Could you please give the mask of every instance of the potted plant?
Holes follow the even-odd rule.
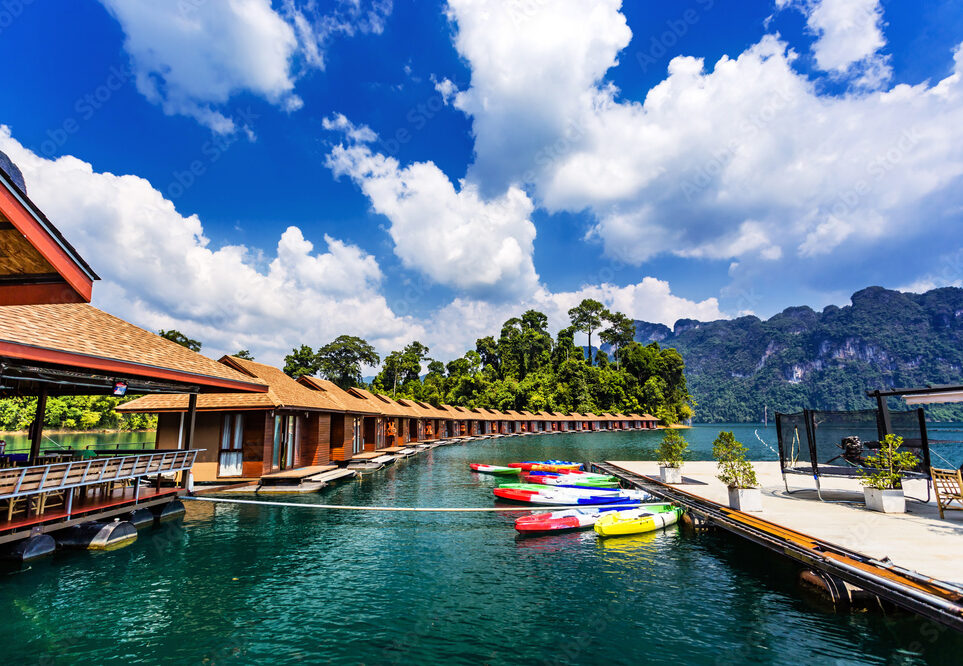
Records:
[[[717,477],[728,487],[729,504],[732,509],[750,512],[762,512],[761,493],[755,471],[752,465],[746,457],[747,449],[742,443],[736,440],[732,432],[721,431],[713,443],[713,454],[717,461],[719,473]]]
[[[860,471],[860,481],[864,487],[865,505],[872,510],[887,513],[905,513],[905,498],[902,486],[902,471],[916,468],[919,464],[919,459],[913,453],[899,450],[903,443],[903,438],[889,433],[883,439],[877,455],[866,457],[866,464],[872,471]]]
[[[682,466],[688,451],[688,443],[678,430],[668,429],[665,433],[656,451],[657,457],[660,467],[660,478],[662,482],[672,484],[682,484]]]

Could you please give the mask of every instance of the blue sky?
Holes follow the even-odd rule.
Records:
[[[963,6],[951,1],[808,0],[647,2],[423,1],[298,2],[269,0],[80,3],[61,1],[9,3],[0,10],[0,56],[10,65],[0,72],[0,147],[23,167],[31,194],[102,275],[94,303],[147,328],[174,327],[202,340],[212,355],[247,347],[271,363],[296,344],[320,345],[342,332],[363,335],[385,352],[418,337],[441,359],[457,355],[514,313],[536,306],[562,326],[568,306],[589,295],[636,318],[671,324],[680,317],[707,319],[752,313],[765,317],[794,304],[844,304],[853,291],[872,284],[911,289],[960,284],[963,271],[960,174],[963,170],[963,56],[954,58],[963,36]]]

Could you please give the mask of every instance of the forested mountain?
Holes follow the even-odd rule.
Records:
[[[805,407],[825,409],[853,409],[871,407],[873,403],[865,397],[865,390],[886,387],[924,386],[928,384],[963,383],[963,288],[940,288],[921,294],[904,293],[871,286],[852,295],[852,305],[843,307],[829,306],[819,313],[806,306],[789,308],[765,321],[753,316],[709,322],[680,319],[673,328],[636,320],[636,340],[644,343],[656,340],[663,347],[675,347],[685,359],[688,388],[695,401],[695,421],[760,421],[766,405],[771,416],[774,411],[792,412]],[[928,408],[933,419],[963,420],[963,407],[947,405]]]

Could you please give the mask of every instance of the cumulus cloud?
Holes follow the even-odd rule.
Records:
[[[121,25],[125,35],[124,47],[131,59],[138,91],[153,103],[160,104],[166,113],[191,116],[215,132],[228,134],[236,129],[234,120],[217,109],[238,92],[250,92],[284,108],[294,111],[302,102],[295,94],[291,64],[297,45],[294,29],[271,8],[270,0],[232,0],[228,2],[154,2],[150,0],[101,0]]]
[[[395,314],[380,291],[382,275],[376,260],[355,246],[325,235],[325,249],[318,251],[297,227],[288,227],[282,234],[272,257],[242,245],[212,246],[197,215],[184,217],[149,182],[136,176],[94,172],[90,164],[69,155],[53,161],[41,158],[12,138],[8,127],[0,125],[0,146],[23,171],[31,196],[104,279],[94,289],[94,304],[148,329],[175,328],[204,342],[204,352],[215,357],[247,347],[260,359],[276,365],[293,346],[303,343],[315,346],[346,332],[362,336],[383,350],[425,335],[423,327]]]
[[[816,64],[821,70],[833,73],[837,76],[849,76],[855,78],[859,86],[875,89],[888,81],[892,74],[888,56],[878,53],[886,44],[883,32],[883,11],[880,0],[777,0],[777,8],[796,7],[806,16],[808,28],[817,36],[812,48]]]
[[[497,192],[508,186],[529,185],[536,204],[550,211],[590,211],[597,221],[589,235],[598,239],[609,255],[637,265],[659,254],[741,261],[739,270],[768,274],[777,258],[798,276],[822,267],[807,260],[865,249],[896,234],[916,238],[947,220],[923,212],[937,199],[960,205],[958,182],[963,170],[959,147],[963,141],[963,55],[957,50],[954,70],[941,81],[872,91],[855,84],[844,94],[827,96],[793,66],[797,56],[780,38],[769,34],[740,54],[709,64],[695,57],[674,57],[664,78],[639,101],[626,100],[604,77],[631,38],[617,0],[594,3],[526,4],[524,14],[514,13],[515,3],[450,0],[450,16],[457,28],[455,46],[471,67],[471,86],[456,95],[455,105],[472,116],[476,161],[467,174],[482,190]],[[867,39],[847,55],[824,55],[825,66],[843,67],[878,52],[878,40]],[[858,3],[869,17],[852,30],[880,28],[877,4]],[[831,19],[837,3],[809,3],[819,25]],[[835,33],[825,28],[820,53],[828,54]]]
[[[237,121],[222,107],[238,93],[251,93],[289,112],[301,109],[303,101],[294,91],[299,66],[323,68],[325,50],[334,36],[381,32],[392,7],[391,0],[344,0],[322,12],[313,0],[300,3],[286,0],[277,12],[269,0],[184,0],[164,2],[153,0],[100,0],[121,25],[125,35],[124,47],[130,57],[138,91],[169,114],[190,116],[216,133],[227,134],[238,130]]]
[[[498,198],[485,199],[474,184],[462,180],[456,187],[434,163],[416,163],[402,167],[396,159],[373,152],[368,145],[348,142],[335,147],[326,159],[335,176],[348,176],[362,189],[375,211],[389,219],[388,231],[394,243],[396,253],[406,267],[415,269],[435,282],[474,294],[505,298],[529,296],[536,288],[538,279],[532,258],[535,227],[529,218],[534,207],[527,195],[518,187],[511,187]],[[354,126],[344,127],[349,134]]]

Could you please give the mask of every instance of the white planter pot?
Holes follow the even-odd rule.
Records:
[[[672,467],[660,466],[660,478],[663,483],[672,484],[682,484],[682,467]]]
[[[730,507],[734,509],[746,512],[763,512],[760,488],[751,488],[747,489],[730,487],[728,490],[729,502]]]
[[[906,509],[905,498],[904,493],[902,489],[888,489],[884,490],[868,487],[864,487],[864,495],[866,507],[875,511],[887,513],[905,513]]]

